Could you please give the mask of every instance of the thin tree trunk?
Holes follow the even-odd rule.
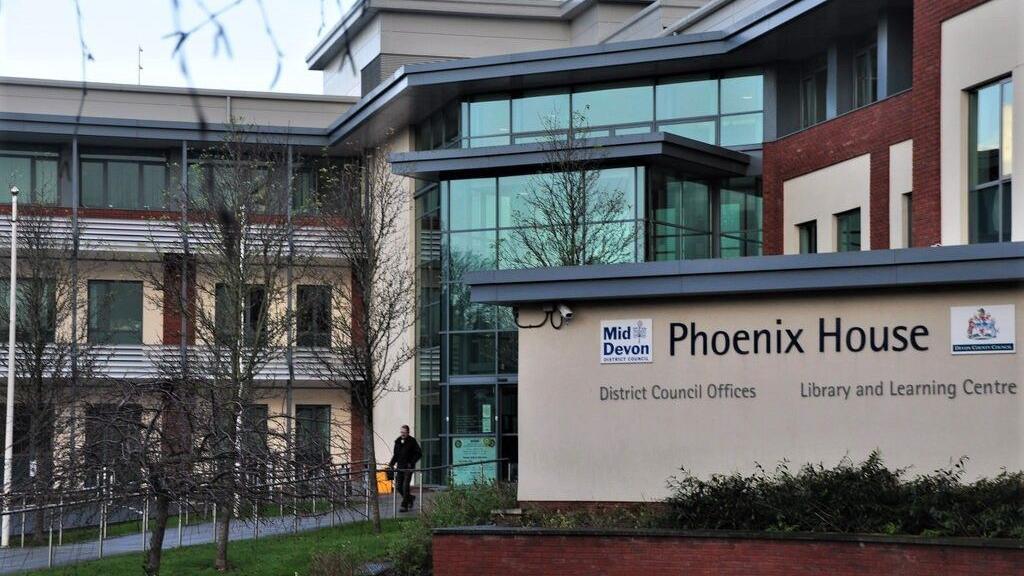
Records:
[[[229,570],[228,559],[228,542],[232,510],[233,498],[229,497],[217,507],[218,516],[216,523],[215,531],[217,540],[216,549],[215,570],[222,572]]]
[[[144,570],[147,576],[155,576],[159,575],[162,556],[162,548],[166,530],[169,515],[170,499],[166,494],[158,494],[155,499],[155,516],[153,519],[153,528],[152,532]]]
[[[366,466],[369,472],[368,491],[368,497],[370,501],[371,519],[374,532],[378,533],[382,532],[377,481],[376,476],[377,467],[375,453],[373,414],[373,409],[372,405],[368,407],[362,405],[361,409],[364,425],[363,441],[364,445],[364,456],[367,461]]]

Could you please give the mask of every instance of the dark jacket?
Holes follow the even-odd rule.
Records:
[[[389,465],[394,466],[397,462],[398,468],[414,468],[416,464],[420,459],[422,455],[421,449],[415,438],[410,435],[406,438],[398,437],[395,441],[393,451],[393,455]]]

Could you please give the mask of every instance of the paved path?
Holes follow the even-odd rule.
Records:
[[[47,546],[0,550],[0,574],[18,574],[47,567],[49,550]],[[54,546],[53,566],[74,564],[98,558],[98,541],[66,544],[60,547]],[[143,547],[142,533],[104,539],[103,550],[104,557],[133,553],[141,554]],[[185,525],[182,534],[182,546],[210,543],[214,541],[214,523]],[[293,529],[293,516],[262,519],[259,524],[259,537],[290,533]],[[254,538],[254,524],[251,519],[245,520],[236,519],[231,522],[230,540],[245,540]],[[298,531],[307,531],[332,526],[331,513],[299,518]],[[360,506],[356,509],[337,510],[334,520],[336,524],[352,523],[365,520],[364,507]],[[167,530],[164,541],[164,550],[178,548],[178,529],[173,519]],[[394,515],[391,496],[382,496],[380,505],[382,518],[390,518]]]

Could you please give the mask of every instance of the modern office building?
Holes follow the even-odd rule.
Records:
[[[1022,114],[1012,114],[1022,106],[1024,5],[1014,0],[568,0],[562,1],[360,0],[310,53],[306,62],[325,76],[323,98],[215,93],[204,95],[212,112],[252,115],[248,120],[292,130],[294,146],[326,147],[340,157],[382,145],[391,149],[393,173],[408,178],[410,247],[417,261],[419,318],[408,340],[420,346],[418,358],[399,375],[405,391],[384,396],[376,415],[382,450],[397,425],[409,422],[424,446],[426,466],[496,457],[509,462],[487,473],[515,477],[520,459],[519,389],[525,353],[508,298],[471,296],[464,273],[568,265],[676,262],[684,274],[724,265],[737,274],[770,266],[762,256],[868,251],[994,243],[1010,246],[1024,239],[1024,192],[1013,188],[1013,174],[1024,170]],[[43,142],[61,162],[85,162],[86,145],[180,150],[203,138],[190,114],[182,96],[154,89],[108,88],[93,93],[153,102],[152,106],[89,106],[77,122],[70,86],[7,80],[1,98],[3,148],[20,154]],[[582,219],[592,241],[568,259],[538,248],[562,230],[537,212],[537,190],[563,179],[552,159],[552,143],[572,132],[572,147],[587,157],[588,189],[607,208]],[[79,195],[80,213],[137,223],[141,205],[91,213]],[[782,259],[813,268],[852,255]],[[567,346],[565,362],[590,362]],[[151,339],[158,341],[160,320],[154,315]],[[572,419],[572,414],[558,413],[545,418]]]

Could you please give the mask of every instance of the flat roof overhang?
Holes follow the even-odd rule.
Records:
[[[661,164],[699,176],[741,176],[747,173],[752,158],[745,153],[671,134],[657,132],[644,134],[597,138],[586,140],[586,160],[602,164],[615,164],[641,161],[645,164]],[[505,174],[539,168],[551,163],[551,146],[545,142],[466,149],[453,149],[391,154],[392,172],[399,175],[434,181],[446,176],[467,173],[482,174],[492,171],[500,171]]]
[[[880,2],[837,2],[833,0],[777,0],[717,31],[675,35],[647,39],[438,62],[411,64],[401,68],[362,98],[328,129],[331,147],[358,149],[373,145],[391,130],[417,122],[452,99],[468,94],[498,93],[660,76],[680,75],[709,70],[754,68],[774,59],[790,59],[813,39],[851,22],[874,15]],[[787,38],[772,33],[798,19],[800,27]],[[800,19],[812,13],[812,18]]]
[[[1024,242],[803,255],[765,256],[724,260],[718,259],[480,272],[467,273],[464,280],[471,288],[471,302],[512,306],[558,302],[635,300],[742,295],[762,295],[845,290],[898,289],[967,285],[1020,284],[1024,279]]]
[[[113,145],[124,146],[126,141],[131,141],[133,146],[149,145],[163,146],[170,142],[218,142],[231,130],[230,126],[220,123],[208,123],[88,117],[77,117],[64,115],[0,112],[0,142],[33,142],[41,144],[66,142],[76,136],[83,145]],[[301,128],[277,126],[259,126],[259,133],[268,138],[312,150],[319,150],[327,145],[326,130],[317,128]]]

